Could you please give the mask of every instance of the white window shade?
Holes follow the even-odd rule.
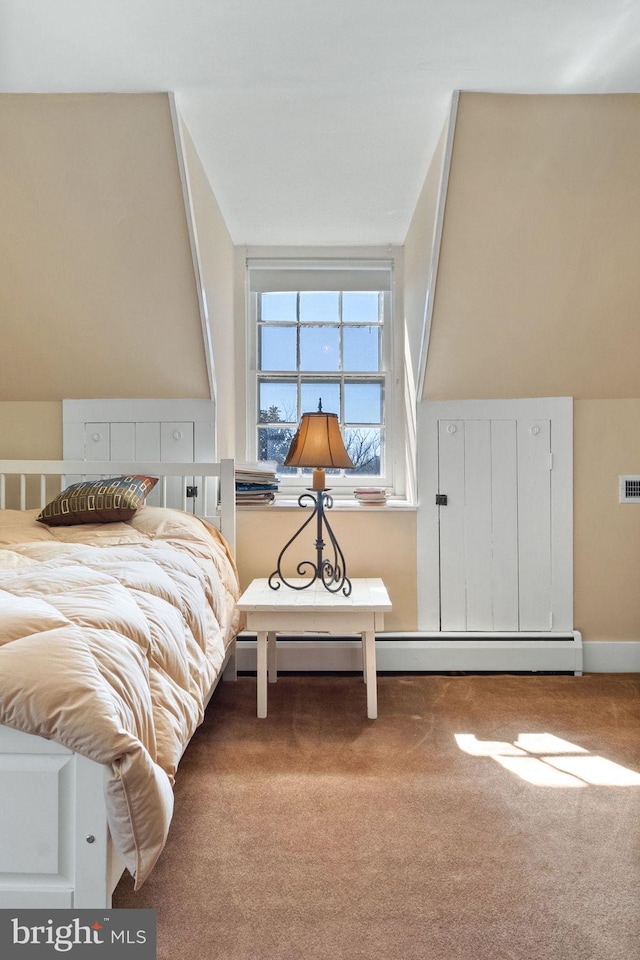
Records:
[[[311,291],[336,290],[351,291],[376,291],[389,292],[391,288],[392,266],[391,261],[350,261],[343,263],[336,261],[329,261],[325,263],[298,261],[292,260],[288,261],[248,260],[249,288],[253,293],[284,292],[304,290]]]

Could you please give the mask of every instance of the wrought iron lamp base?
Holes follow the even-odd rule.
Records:
[[[319,580],[328,591],[335,593],[341,592],[348,597],[351,592],[351,582],[346,574],[346,565],[344,556],[326,516],[325,511],[333,506],[333,500],[326,488],[317,490],[309,488],[309,492],[301,494],[297,504],[302,507],[312,505],[313,511],[283,548],[278,557],[276,570],[270,575],[268,582],[271,589],[278,590],[282,583],[293,589],[300,590],[306,589]],[[316,552],[316,561],[305,560],[298,563],[296,569],[300,577],[311,577],[304,583],[293,583],[284,576],[281,565],[285,554],[311,522],[316,519],[316,539],[314,545]],[[325,542],[323,538],[325,531],[332,549],[332,560],[324,556]]]

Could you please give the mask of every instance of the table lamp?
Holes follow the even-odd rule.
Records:
[[[346,597],[351,593],[351,583],[346,574],[346,563],[341,549],[326,517],[325,510],[332,507],[333,501],[326,488],[325,468],[354,468],[353,464],[345,448],[336,414],[323,412],[320,400],[318,411],[303,413],[302,418],[284,461],[284,466],[313,467],[312,487],[298,498],[298,505],[302,507],[312,505],[313,511],[279,553],[276,569],[269,578],[269,586],[276,591],[282,583],[297,590],[306,589],[319,579],[330,592],[343,592]],[[315,518],[316,522],[316,561],[307,560],[299,562],[296,568],[299,577],[310,576],[309,580],[302,584],[289,581],[284,577],[281,568],[281,561],[287,550]],[[324,556],[325,542],[323,538],[325,530],[332,548],[332,558]]]

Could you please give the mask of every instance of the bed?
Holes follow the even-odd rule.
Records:
[[[134,876],[136,889],[146,880],[165,844],[173,809],[173,781],[181,757],[220,678],[235,678],[235,638],[241,626],[235,602],[240,591],[233,556],[235,541],[235,498],[233,461],[203,464],[0,461],[0,908],[110,908],[112,893],[125,868]],[[81,482],[116,476],[158,478],[161,506],[144,503],[125,519],[77,523],[75,513],[53,526],[38,520],[43,508],[60,510],[50,484],[66,490],[70,479]],[[183,494],[181,508],[166,506],[168,490],[176,491],[176,483]],[[200,490],[199,517],[187,511],[195,485]],[[36,507],[31,506],[35,482]]]

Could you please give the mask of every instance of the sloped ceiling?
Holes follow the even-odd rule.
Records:
[[[0,97],[0,224],[0,401],[42,401],[89,397],[209,397],[209,387],[200,318],[169,99],[166,95],[17,95]]]
[[[99,5],[80,0],[0,0],[0,92],[174,92],[235,244],[402,243],[455,89],[523,93],[640,92],[640,4],[635,0],[291,0],[117,0]]]

